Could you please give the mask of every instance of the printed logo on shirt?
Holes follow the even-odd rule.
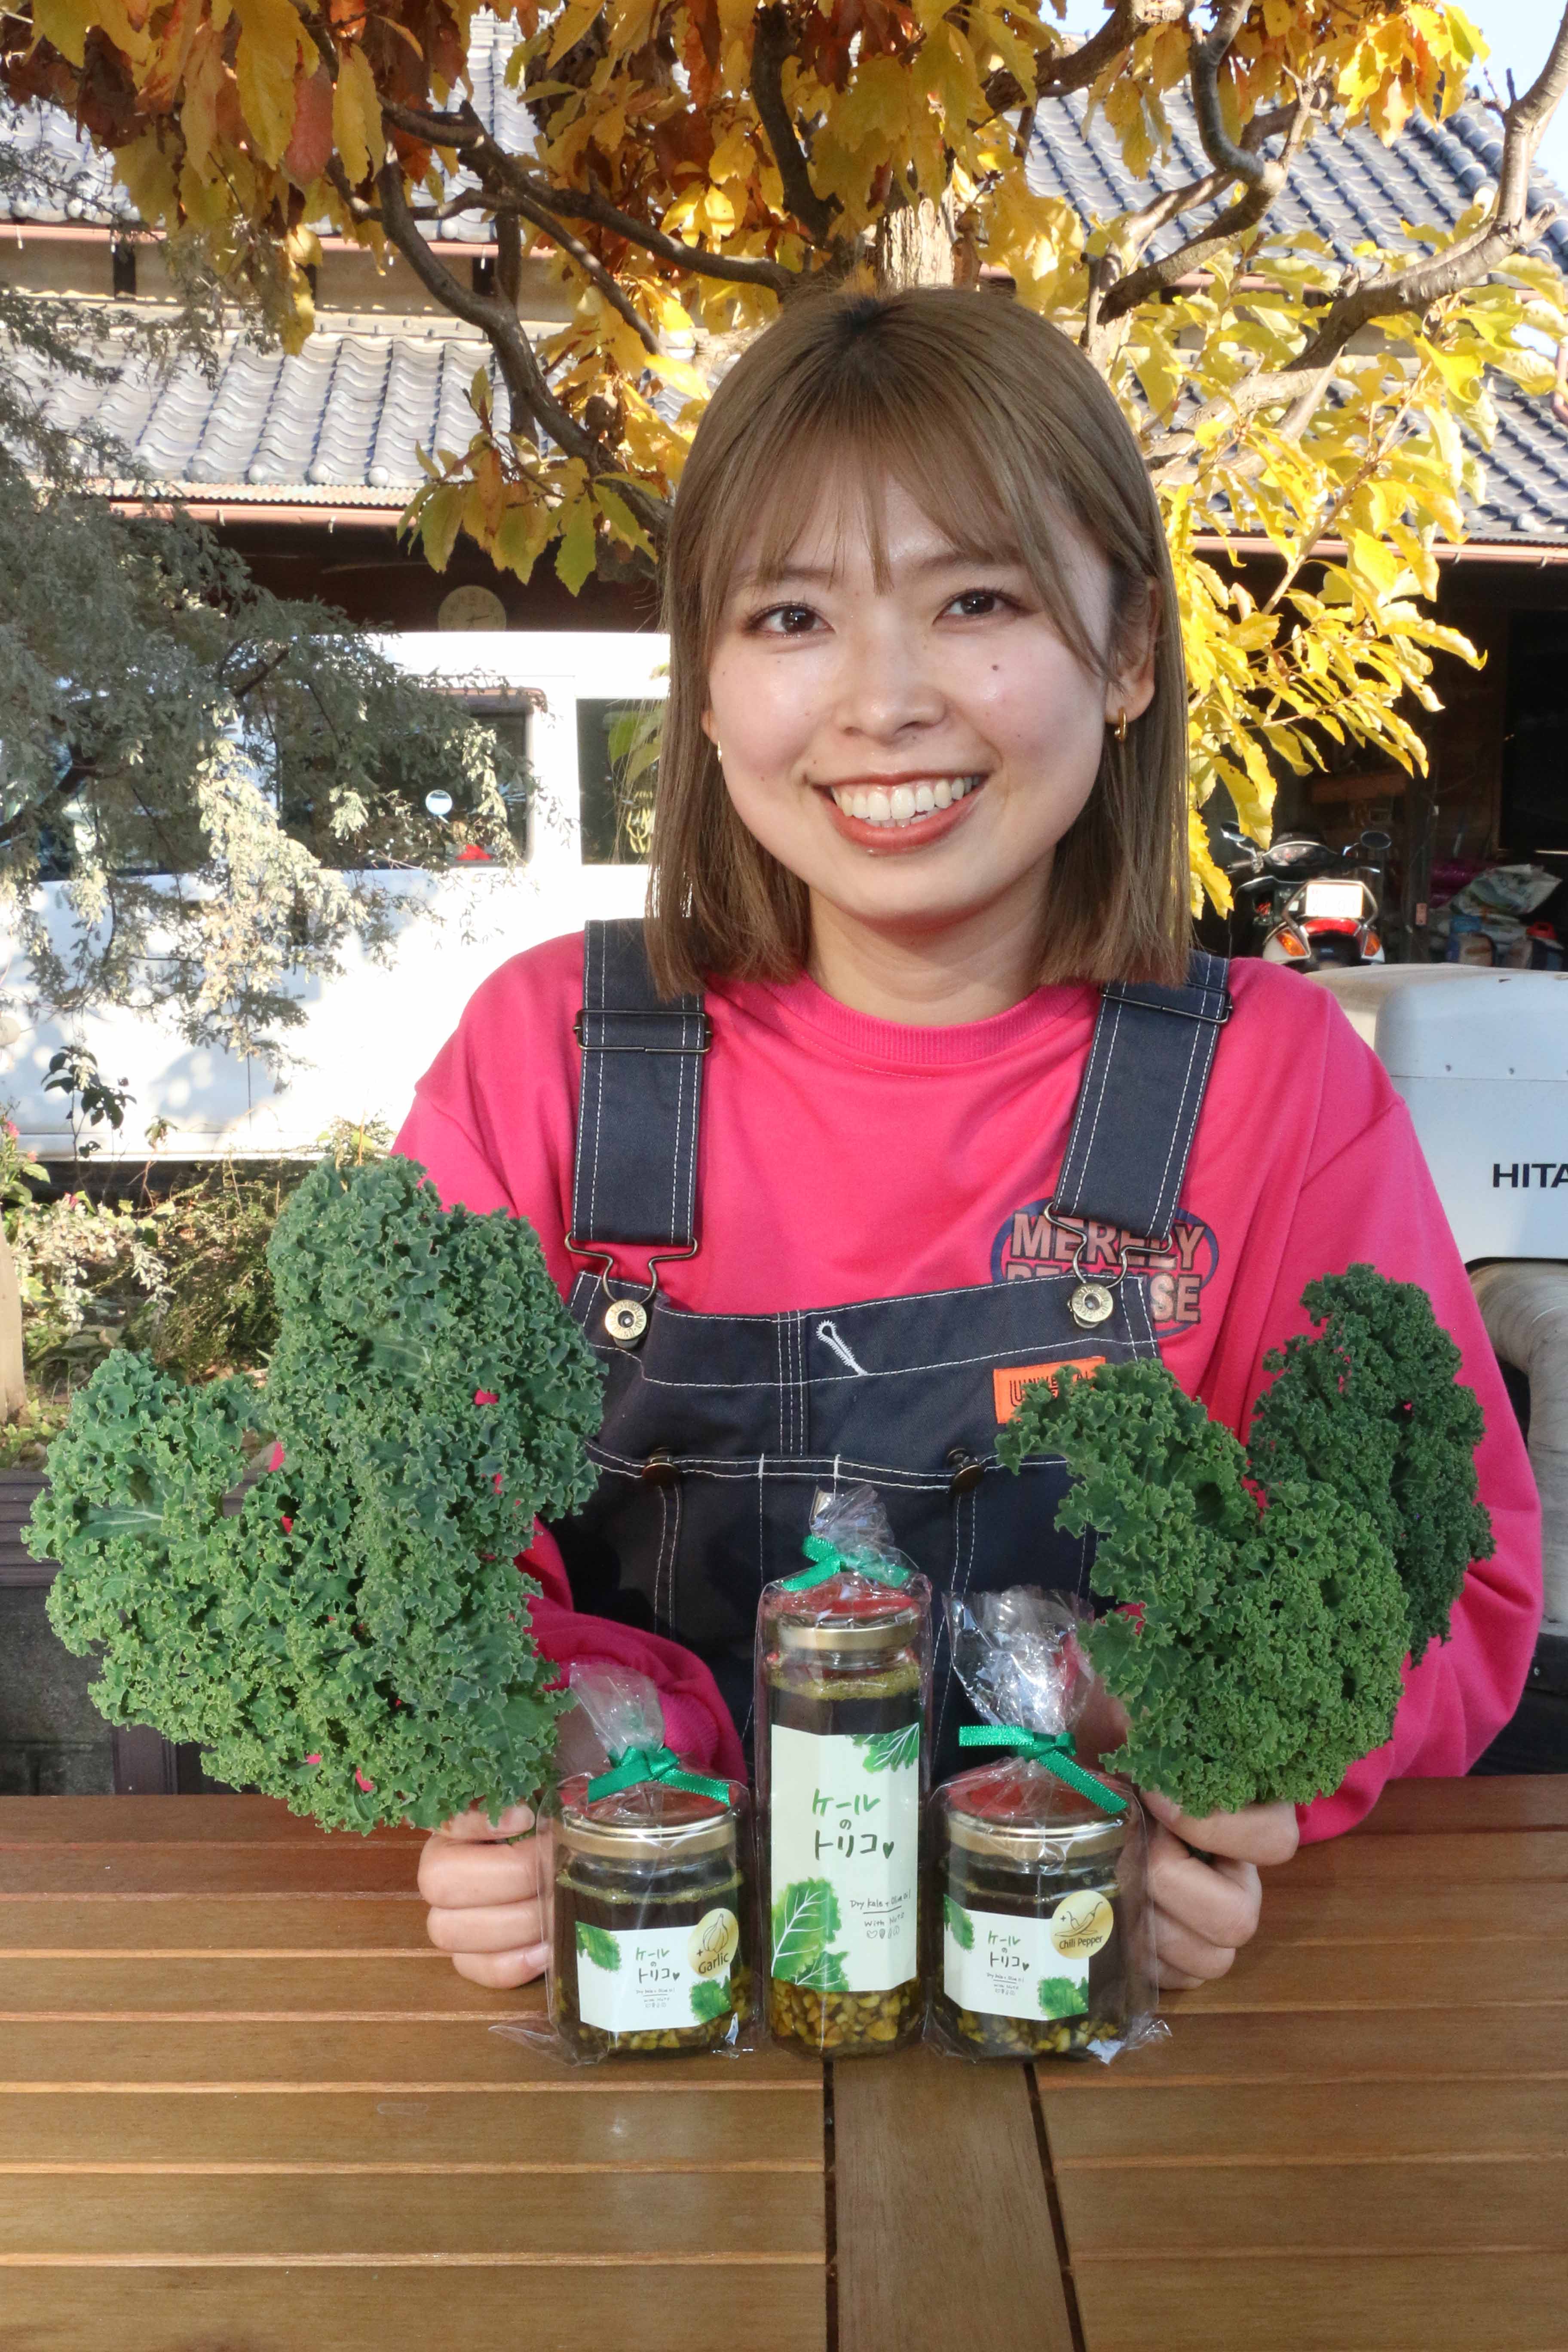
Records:
[[[1079,1272],[1089,1279],[1117,1272],[1124,1247],[1128,1271],[1150,1274],[1149,1297],[1151,1315],[1158,1338],[1176,1337],[1196,1327],[1201,1318],[1203,1292],[1219,1267],[1217,1237],[1206,1223],[1184,1208],[1173,1220],[1168,1250],[1158,1253],[1133,1240],[1124,1229],[1089,1220]],[[1071,1270],[1079,1233],[1050,1223],[1045,1213],[1047,1202],[1040,1199],[1015,1211],[997,1230],[992,1247],[992,1280],[1005,1282],[1059,1276]]]

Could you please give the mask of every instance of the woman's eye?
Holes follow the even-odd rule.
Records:
[[[1012,600],[998,590],[987,588],[976,588],[963,592],[953,599],[946,609],[964,618],[988,617],[1001,611],[1016,609]]]
[[[808,633],[818,618],[813,609],[805,605],[786,604],[773,607],[755,616],[750,625],[753,632],[788,635],[797,635]]]

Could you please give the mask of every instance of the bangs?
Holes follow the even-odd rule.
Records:
[[[1069,583],[1064,540],[1075,527],[1016,422],[1010,429],[992,399],[977,406],[959,383],[933,385],[927,371],[880,364],[873,373],[841,363],[805,385],[784,384],[776,409],[731,467],[724,501],[710,516],[700,585],[698,657],[707,666],[724,609],[743,563],[747,578],[764,590],[783,579],[804,541],[826,521],[837,572],[847,542],[867,548],[879,593],[893,582],[885,517],[889,489],[899,488],[944,539],[955,556],[986,565],[1015,564],[1028,575],[1056,633],[1085,667],[1098,675],[1106,666],[1084,623]]]

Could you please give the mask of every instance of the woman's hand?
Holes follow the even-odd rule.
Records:
[[[1238,1948],[1256,1932],[1262,1901],[1258,1868],[1289,1861],[1297,1849],[1299,1832],[1295,1808],[1289,1803],[1254,1804],[1238,1811],[1190,1820],[1173,1802],[1152,1790],[1139,1792],[1150,1817],[1149,1892],[1159,1985],[1181,1989],[1218,1978],[1229,1971]]]
[[[538,1894],[539,1851],[531,1809],[521,1804],[505,1811],[493,1827],[482,1808],[475,1807],[449,1821],[430,1836],[419,1858],[418,1890],[429,1906],[426,1932],[433,1946],[450,1953],[458,1974],[476,1983],[502,1990],[520,1986],[542,1975],[547,1959]]]
[[[1150,1817],[1149,1893],[1159,1983],[1165,1989],[1185,1988],[1221,1977],[1230,1969],[1237,1949],[1256,1933],[1262,1902],[1258,1868],[1288,1862],[1297,1850],[1299,1831],[1295,1808],[1287,1802],[1254,1805],[1235,1812],[1192,1820],[1159,1791],[1138,1791]],[[1129,1724],[1125,1710],[1095,1678],[1074,1732],[1079,1759],[1094,1766],[1124,1739]]]

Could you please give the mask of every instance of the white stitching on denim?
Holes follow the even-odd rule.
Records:
[[[678,1084],[677,1102],[675,1108],[675,1129],[671,1167],[671,1187],[668,1239],[673,1245],[679,1238],[677,1223],[679,1195],[679,1185],[683,1138],[687,1059],[685,1053],[678,1053],[676,1072]]]
[[[866,1377],[866,1370],[838,1334],[834,1320],[826,1318],[816,1324],[816,1336],[858,1377]]]
[[[1122,1007],[1118,1001],[1105,1047],[1104,1058],[1100,1070],[1099,1090],[1089,1131],[1082,1154],[1082,1164],[1086,1171],[1091,1160],[1099,1119],[1105,1100],[1113,1062]],[[1081,1177],[1065,1181],[1080,1123],[1087,1107],[1089,1077],[1100,1046],[1099,1022],[1091,1046],[1090,1071],[1086,1074],[1085,1087],[1058,1182],[1058,1190],[1065,1189],[1071,1194],[1081,1188]]]
[[[1187,1118],[1187,1100],[1192,1085],[1194,1066],[1205,1034],[1201,1024],[1194,1024],[1188,1058],[1167,1150],[1154,1198],[1152,1214],[1156,1234],[1168,1232],[1176,1203],[1173,1197],[1169,1212],[1162,1218],[1166,1183],[1178,1144],[1182,1144],[1180,1170],[1174,1190],[1178,1192],[1202,1099],[1201,1091],[1190,1122]]]
[[[1085,1352],[1103,1345],[1102,1339],[1093,1336],[1069,1340],[1043,1338],[1024,1345],[1015,1344],[1005,1349],[988,1349],[978,1354],[871,1370],[861,1378],[896,1380],[924,1372],[964,1369],[976,1364],[994,1366],[1026,1360],[1037,1346],[1049,1345],[1060,1354]],[[646,1361],[639,1359],[639,1372],[647,1387],[676,1391],[695,1389],[721,1394],[782,1386],[782,1381],[764,1379],[721,1381],[708,1380],[682,1381],[660,1377],[648,1370]],[[849,1374],[818,1375],[816,1385],[840,1384],[857,1377]],[[595,1341],[595,1349],[609,1362],[619,1353],[611,1343]],[[784,1443],[781,1403],[781,1453],[787,1450]]]

